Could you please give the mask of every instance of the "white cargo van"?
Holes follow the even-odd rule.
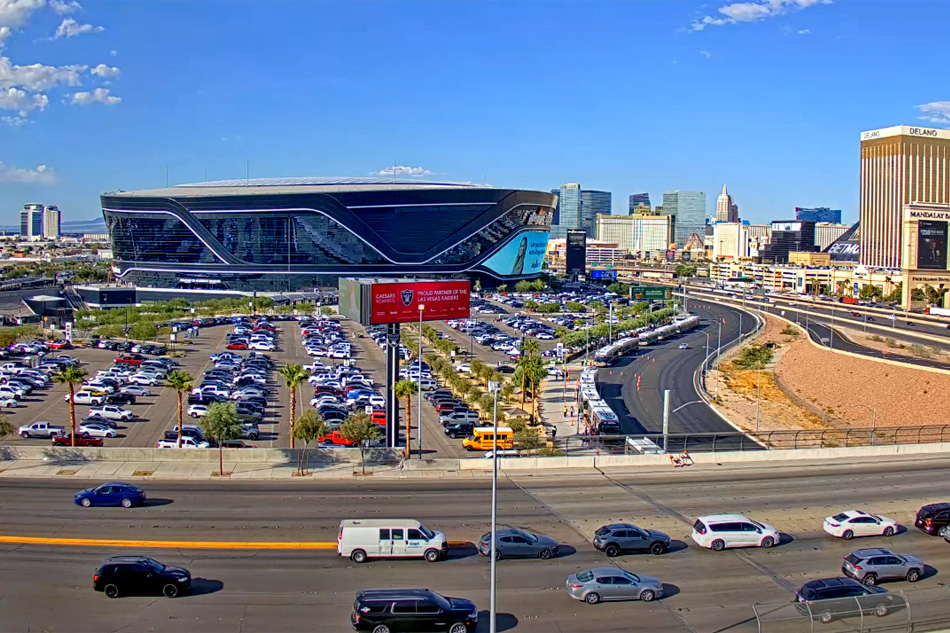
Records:
[[[423,557],[430,562],[436,562],[447,554],[448,546],[444,533],[428,529],[417,520],[409,519],[362,519],[358,520],[342,520],[339,527],[337,551],[340,556],[348,557],[357,563],[362,563],[371,558]]]

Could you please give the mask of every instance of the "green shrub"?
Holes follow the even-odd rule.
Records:
[[[762,345],[757,344],[753,344],[741,350],[737,359],[734,363],[735,366],[746,369],[763,369],[771,360],[773,356],[773,350]]]

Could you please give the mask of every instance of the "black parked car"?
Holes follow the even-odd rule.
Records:
[[[110,598],[116,598],[122,595],[153,595],[160,594],[173,598],[189,590],[191,586],[191,573],[184,568],[167,566],[148,557],[132,556],[118,556],[107,559],[94,574],[94,590],[103,592]]]
[[[453,439],[457,439],[459,437],[467,437],[473,434],[474,425],[471,423],[456,423],[445,427],[444,431],[447,436]]]
[[[136,398],[134,395],[120,392],[109,394],[106,395],[105,404],[135,404]]]
[[[227,398],[213,394],[197,394],[191,393],[188,397],[187,401],[189,405],[194,404],[209,404],[215,402],[228,402]]]
[[[467,633],[475,629],[478,617],[478,609],[471,601],[460,598],[444,597],[428,589],[380,589],[376,590],[362,590],[357,593],[351,620],[351,624],[356,631],[370,631],[374,633],[388,633],[392,631],[437,631],[449,633]]]

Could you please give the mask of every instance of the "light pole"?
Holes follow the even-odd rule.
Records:
[[[706,338],[705,351],[704,361],[703,368],[703,374],[702,376],[703,380],[703,386],[705,389],[707,371],[708,367],[709,345],[709,335],[708,331],[703,331]]]
[[[721,341],[722,320],[719,320],[719,326],[716,361],[717,376],[715,401],[718,402],[719,389],[720,375],[721,374],[720,367]]]
[[[422,429],[422,369],[423,347],[423,333],[422,335],[424,304],[418,304],[419,316],[419,339],[418,362],[418,378],[417,382],[418,392],[418,403],[417,407],[418,413],[418,458],[422,459],[423,452]],[[411,421],[408,423],[411,425]]]
[[[489,381],[487,390],[494,396],[493,409],[493,455],[491,507],[491,539],[490,562],[490,633],[496,633],[496,565],[497,561],[496,546],[497,506],[497,473],[498,453],[497,434],[498,424],[497,407],[500,384],[496,381]]]
[[[757,434],[759,430],[759,423],[760,403],[761,381],[761,370],[758,371],[757,378],[757,390],[756,405],[755,428],[755,433]]]
[[[608,302],[608,345],[612,342],[612,302]]]
[[[874,435],[876,431],[876,410],[869,406],[859,403],[853,403],[853,406],[863,407],[871,412],[872,416],[872,428],[870,437],[869,441],[872,446],[874,442]]]

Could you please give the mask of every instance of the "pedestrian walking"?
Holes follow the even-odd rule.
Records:
[[[557,428],[556,426],[552,428],[552,435],[551,433],[552,441],[555,437],[556,439],[557,432]]]
[[[568,417],[568,407],[565,405],[563,408],[563,413],[564,417]]]
[[[573,418],[575,413],[574,407],[572,405],[570,408],[570,417]]]

